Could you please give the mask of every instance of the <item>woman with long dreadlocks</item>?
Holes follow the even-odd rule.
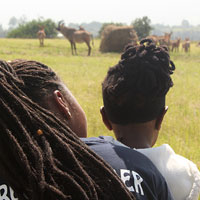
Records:
[[[84,113],[72,95],[52,70],[48,67],[38,62],[18,60],[10,63],[4,61],[0,61],[0,176],[15,192],[19,200],[65,200],[69,199],[78,200],[96,200],[101,199],[118,200],[135,199],[122,183],[115,172],[100,158],[94,153],[82,142],[79,139],[75,132],[82,137],[86,136],[86,121]],[[1,199],[7,200],[16,198],[8,186],[1,181],[0,190]],[[54,108],[57,103],[59,103],[59,109]],[[56,112],[48,111],[49,107]],[[64,117],[67,120],[63,121]]]

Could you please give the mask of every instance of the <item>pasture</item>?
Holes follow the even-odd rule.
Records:
[[[109,135],[113,135],[113,133],[106,130],[101,120],[99,109],[102,104],[101,91],[101,83],[109,67],[117,63],[121,55],[117,53],[107,53],[103,54],[99,52],[99,48],[100,40],[95,40],[90,57],[87,56],[87,48],[85,44],[77,44],[77,50],[78,56],[72,56],[69,42],[65,39],[46,39],[44,42],[44,47],[39,47],[39,41],[36,39],[0,39],[0,59],[6,60],[10,60],[19,58],[35,60],[42,62],[53,68],[67,85],[84,109],[87,116],[88,124],[88,136]],[[200,83],[200,48],[193,43],[191,45],[191,51],[188,53],[183,52],[180,47],[179,52],[171,53],[171,58],[174,62],[176,66],[176,70],[173,76],[174,86],[167,95],[167,104],[169,108],[164,120],[156,146],[165,143],[170,144],[175,151],[195,162],[200,169]]]

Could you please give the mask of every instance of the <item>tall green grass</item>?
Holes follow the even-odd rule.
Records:
[[[77,44],[78,56],[72,56],[70,46],[68,41],[64,39],[45,39],[45,47],[39,47],[39,40],[23,39],[0,39],[0,59],[9,60],[20,58],[35,60],[42,62],[53,68],[67,85],[84,109],[87,116],[88,124],[88,136],[109,135],[113,135],[113,133],[108,131],[103,125],[99,111],[101,104],[102,106],[101,87],[101,83],[109,67],[117,63],[120,57],[120,54],[114,53],[107,53],[103,54],[99,52],[99,40],[95,40],[93,49],[90,57],[87,56],[87,48],[85,44]],[[169,109],[164,120],[156,146],[166,143],[170,144],[175,151],[193,161],[200,167],[200,81],[200,48],[196,47],[195,44],[192,44],[190,53],[186,53],[180,50],[179,52],[171,53],[171,58],[174,62],[176,66],[176,70],[172,77],[174,81],[174,86],[167,95],[167,103]]]

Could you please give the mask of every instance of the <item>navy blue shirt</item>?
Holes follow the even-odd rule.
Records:
[[[109,136],[99,136],[101,137],[87,138],[81,138],[87,145],[107,162],[111,165],[111,166],[121,178],[127,187],[134,195],[137,199],[142,200],[171,200],[173,199],[169,190],[167,184],[165,180],[158,170],[154,165],[147,157],[140,153],[130,148],[115,140]]]
[[[0,200],[15,200],[19,199],[15,197],[14,192],[11,187],[6,184],[6,182],[1,179],[0,182]]]

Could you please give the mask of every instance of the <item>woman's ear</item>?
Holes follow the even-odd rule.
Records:
[[[108,130],[112,130],[112,128],[113,130],[112,125],[108,119],[106,114],[104,106],[103,105],[100,109],[101,117],[102,115],[102,120],[104,124],[107,128]]]
[[[159,131],[161,129],[161,125],[165,115],[168,109],[168,105],[167,107],[166,105],[161,114],[161,115],[158,116],[156,120],[156,123],[155,128]]]
[[[65,114],[67,117],[67,119],[70,119],[71,118],[71,114],[68,106],[67,103],[66,103],[64,98],[62,94],[59,90],[56,90],[53,92],[55,101],[57,105],[61,112]]]

